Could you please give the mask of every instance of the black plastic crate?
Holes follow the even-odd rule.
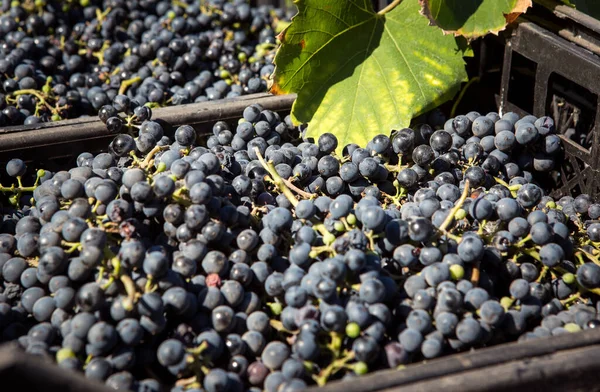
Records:
[[[594,329],[577,333],[497,346],[449,356],[427,362],[412,364],[402,369],[381,371],[348,381],[334,381],[322,387],[311,387],[306,390],[313,392],[329,392],[428,391],[551,391],[599,391],[598,375],[600,371],[600,330]],[[88,380],[80,373],[64,370],[51,362],[22,352],[15,343],[8,343],[0,347],[0,376],[3,392],[109,392],[108,388],[102,384]]]
[[[600,195],[600,100],[600,21],[566,6],[548,2],[549,9],[539,6],[534,8],[523,18],[507,40],[504,50],[499,106],[501,111],[513,111],[533,114],[537,116],[549,115],[554,118],[565,150],[564,162],[556,162],[561,171],[551,194],[555,197],[585,193],[594,196]],[[531,74],[526,75],[520,67]]]
[[[555,191],[555,196],[575,191],[589,192],[597,195],[600,188],[600,178],[596,179],[600,166],[600,140],[595,130],[600,121],[600,102],[590,106],[589,99],[572,94],[573,86],[586,89],[597,97],[600,92],[600,22],[567,7],[558,6],[552,11],[538,9],[526,18],[503,38],[488,38],[478,45],[475,72],[484,73],[495,67],[495,61],[487,61],[498,54],[489,49],[501,47],[500,66],[490,84],[482,83],[482,88],[496,92],[500,110],[541,115],[547,113],[554,73],[567,81],[559,92],[580,111],[594,109],[594,114],[588,132],[592,135],[589,148],[582,147],[562,134],[568,164],[576,161],[574,172],[562,171],[562,186]],[[381,371],[348,381],[335,381],[323,387],[313,387],[308,390],[326,392],[424,391],[494,391],[498,390],[525,391],[537,390],[552,391],[576,390],[587,391],[600,390],[597,380],[600,369],[600,330],[593,330],[518,343],[511,343],[448,356],[439,359],[408,365],[404,368]],[[73,155],[84,150],[93,151],[105,147],[112,137],[100,121],[94,117],[69,120],[26,127],[0,129],[0,161],[16,156],[37,161]],[[66,371],[55,365],[23,353],[12,343],[0,347],[0,376],[3,380],[2,392],[23,391],[107,391],[105,386],[87,381],[82,375]],[[234,99],[156,109],[152,116],[174,127],[183,124],[193,124],[199,132],[208,132],[216,120],[236,120],[250,102],[259,102],[266,108],[283,113],[289,112],[294,96],[271,96],[267,94],[256,94]],[[519,56],[535,66],[535,71],[520,78],[534,93],[517,105],[510,93],[523,87],[510,86],[515,79],[515,61]],[[472,101],[480,98],[471,92]]]
[[[84,151],[98,152],[102,148],[106,149],[110,141],[115,135],[106,130],[106,125],[99,120],[96,116],[30,125],[0,128],[0,162],[4,162],[16,156],[24,160],[41,162],[45,160],[69,156]],[[295,95],[274,96],[266,93],[261,93],[214,101],[159,108],[153,110],[153,119],[162,123],[166,128],[167,132],[181,125],[192,125],[200,134],[211,133],[213,123],[220,120],[227,121],[236,121],[240,118],[245,107],[252,103],[259,103],[265,108],[284,114],[290,111]]]
[[[408,365],[406,368],[381,371],[348,381],[333,382],[323,387],[314,387],[307,389],[312,392],[326,392],[427,391],[482,391],[593,391],[600,390],[598,382],[598,372],[600,368],[600,330],[588,330],[578,333],[539,339],[525,342],[505,344],[489,348],[479,349],[466,353],[453,355],[417,364]]]
[[[0,346],[0,373],[1,385],[0,389],[4,392],[19,392],[23,391],[32,392],[108,392],[111,391],[103,384],[87,379],[81,374],[59,368],[58,366],[48,361],[32,355],[26,354],[20,350],[16,343],[8,343]]]

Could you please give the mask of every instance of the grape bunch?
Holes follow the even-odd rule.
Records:
[[[16,1],[5,0],[0,3],[0,126],[30,124],[98,114],[102,107],[112,104],[121,111],[139,106],[155,107],[207,101],[266,91],[268,78],[274,68],[272,61],[277,33],[290,17],[282,10],[267,6],[251,7],[246,0],[211,0],[202,3],[194,0],[163,1],[151,0],[92,0],[66,1],[46,0]]]
[[[290,392],[340,379],[347,380],[381,369],[394,368],[440,356],[501,343],[542,338],[600,326],[600,206],[588,194],[554,200],[538,177],[550,168],[538,162],[548,156],[558,159],[562,150],[543,149],[554,142],[552,119],[471,113],[431,125],[424,123],[373,138],[366,146],[339,146],[335,135],[325,133],[315,141],[302,139],[308,126],[297,127],[287,118],[254,104],[247,107],[238,123],[215,122],[212,135],[201,146],[195,128],[184,124],[170,137],[150,111],[138,112],[141,121],[134,134],[117,134],[103,154],[80,153],[76,166],[58,172],[38,171],[33,179],[20,159],[11,160],[5,170],[19,184],[0,187],[5,197],[0,238],[0,340],[18,342],[21,349],[116,389],[139,391],[244,391]]]

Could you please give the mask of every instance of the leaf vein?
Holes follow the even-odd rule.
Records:
[[[398,105],[395,98],[395,95],[393,94],[387,79],[386,74],[383,69],[379,61],[375,55],[372,55],[373,59],[378,66],[380,70],[386,86],[392,101],[394,105],[394,109],[397,116],[400,119],[401,115],[399,111]]]
[[[357,87],[352,106],[351,117],[349,123],[352,125],[355,114],[355,109],[358,96],[358,91],[359,91],[358,87],[361,83],[362,75],[365,67],[364,64],[369,54],[369,49],[371,45],[376,29],[378,22],[379,24],[379,19],[376,19],[370,36],[369,41],[366,47],[365,54],[365,58],[362,63],[360,67],[360,73],[357,81]],[[346,133],[350,130],[346,129]]]
[[[410,65],[403,52],[396,41],[384,22],[384,28],[390,37],[404,61],[415,82],[418,86],[422,96],[425,102],[427,102],[427,99],[424,92],[420,82]]]
[[[350,27],[350,25],[344,20],[330,11],[327,10],[323,8],[320,8],[312,6],[310,7],[313,8],[318,11],[321,11],[327,14],[332,16],[336,19],[343,23],[345,26]]]
[[[287,35],[285,36],[291,36],[300,35],[308,33],[321,33],[326,34],[333,37],[334,35],[331,33],[330,32],[318,29],[308,29],[310,30],[299,31],[285,34]]]
[[[343,30],[336,34],[320,47],[305,60],[298,68],[286,83],[281,86],[281,89],[284,89],[289,82],[293,80],[296,74],[318,53],[328,45],[335,39],[341,35],[351,30],[369,22],[373,19],[369,18],[362,22],[355,25],[349,27]]]

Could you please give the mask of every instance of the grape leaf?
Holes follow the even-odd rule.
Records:
[[[419,0],[423,7],[422,12],[433,24],[438,26],[446,32],[464,36],[471,39],[483,36],[489,33],[496,34],[500,31],[504,30],[508,23],[512,22],[522,13],[532,6],[532,0]]]
[[[338,152],[348,143],[356,143],[363,146],[375,135],[408,126],[412,118],[452,97],[466,78],[463,55],[453,37],[444,35],[437,28],[428,26],[427,20],[420,15],[418,0],[406,0],[388,13],[381,15],[374,12],[370,0],[296,0],[298,11],[290,26],[279,35],[281,45],[275,57],[276,66],[271,91],[277,94],[298,93],[292,108],[292,120],[296,123],[309,122],[307,137],[317,139],[322,133],[331,132],[338,138]]]

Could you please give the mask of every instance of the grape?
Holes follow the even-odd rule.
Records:
[[[434,157],[434,152],[431,146],[425,145],[420,145],[413,150],[412,157],[413,160],[416,164],[424,167],[429,165],[433,161]]]
[[[398,338],[399,342],[406,351],[411,353],[417,351],[420,347],[423,340],[422,334],[418,331],[413,329],[408,328],[401,332]]]
[[[116,328],[120,338],[126,344],[131,346],[135,346],[139,344],[143,337],[143,331],[138,320],[133,318],[130,318],[121,320],[118,324]]]
[[[406,324],[409,329],[415,330],[423,334],[429,332],[432,326],[432,321],[428,313],[424,310],[416,309],[411,312],[406,320]]]
[[[552,228],[547,223],[543,222],[537,222],[531,226],[530,232],[531,238],[533,242],[539,245],[543,245],[548,243],[552,239],[553,233]]]
[[[467,263],[471,263],[478,260],[483,256],[484,250],[484,246],[482,240],[478,236],[474,235],[469,235],[458,245],[457,252],[459,256],[463,261]]]
[[[459,340],[463,343],[468,344],[472,344],[476,343],[479,339],[481,334],[481,327],[479,323],[475,319],[471,318],[465,318],[459,322],[456,328],[456,335]]]
[[[485,303],[489,298],[488,292],[483,289],[479,288],[475,288],[468,290],[466,294],[464,299],[465,305],[467,305],[470,309],[475,310],[480,309],[483,303]]]
[[[585,263],[577,269],[577,280],[583,287],[588,288],[596,288],[600,286],[600,268],[596,264],[590,263]]]
[[[441,283],[448,280],[450,277],[450,272],[448,264],[436,262],[427,266],[423,271],[424,276],[426,281],[430,287],[436,287]],[[441,252],[439,257],[441,260]],[[437,249],[436,247],[432,249]],[[422,251],[421,255],[424,253]]]
[[[442,344],[439,340],[433,339],[425,339],[422,344],[421,349],[421,353],[422,351],[424,357],[429,359],[438,357],[442,354],[443,348]]]
[[[457,325],[459,321],[458,317],[454,314],[449,312],[440,312],[435,318],[436,329],[445,336],[449,336],[453,335]]]
[[[229,383],[229,379],[226,372],[220,369],[213,369],[206,375],[203,381],[204,389],[208,392],[215,392],[220,391],[227,390]]]
[[[472,131],[475,136],[479,137],[483,137],[492,133],[493,133],[494,124],[492,120],[485,116],[480,116],[472,120]]]
[[[381,302],[385,296],[385,287],[382,282],[377,279],[369,279],[361,284],[360,291],[360,298],[371,304]]]
[[[414,241],[420,242],[425,240],[431,236],[433,232],[433,228],[431,223],[427,220],[423,218],[415,218],[409,222],[408,227],[409,237]]]
[[[542,246],[539,253],[540,255],[541,261],[545,266],[550,267],[555,267],[563,260],[565,256],[564,251],[560,245],[553,243],[549,243]]]
[[[114,327],[106,322],[101,321],[94,324],[89,330],[87,336],[91,352],[95,355],[101,355],[110,351],[116,344],[118,340],[118,335]]]
[[[521,145],[528,144],[536,140],[539,134],[536,127],[530,123],[524,122],[520,124],[515,124],[516,130],[515,132],[516,140]]]
[[[37,321],[41,322],[50,320],[50,318],[56,307],[55,301],[52,297],[44,296],[35,301],[32,308],[32,314]]]
[[[542,192],[540,188],[534,184],[525,184],[517,191],[517,201],[525,208],[529,208],[534,206],[538,204],[542,196]]]
[[[6,171],[9,176],[14,177],[20,177],[24,175],[26,171],[26,166],[23,160],[16,158],[18,159],[11,159],[6,165]]]
[[[272,370],[279,370],[291,353],[287,345],[281,342],[276,341],[272,341],[267,344],[264,349],[261,355],[261,359],[265,366]]]
[[[168,339],[161,343],[157,350],[157,358],[160,364],[164,366],[172,366],[180,362],[183,358],[185,354],[184,346],[178,340],[172,339]]]
[[[529,282],[523,279],[517,279],[512,282],[509,288],[511,296],[512,296],[517,299],[523,299],[527,296],[529,295]]]
[[[600,288],[599,268],[584,256],[584,263],[568,258],[578,249],[594,256],[600,241],[599,210],[589,195],[552,199],[546,175],[538,173],[540,160],[561,160],[550,120],[474,113],[377,136],[364,145],[340,145],[333,134],[324,134],[314,143],[303,139],[306,128],[254,103],[239,123],[216,122],[208,139],[197,136],[193,127],[179,124],[171,135],[143,109],[145,102],[209,100],[248,92],[264,83],[257,75],[273,72],[263,59],[243,60],[253,55],[234,28],[231,41],[221,35],[221,27],[254,22],[257,11],[248,12],[248,20],[235,19],[241,3],[216,5],[222,12],[209,17],[198,10],[181,10],[159,3],[160,15],[171,18],[169,27],[136,43],[145,22],[134,30],[131,53],[122,58],[132,76],[145,63],[145,76],[121,97],[86,84],[87,76],[73,76],[73,84],[94,92],[84,99],[100,107],[102,119],[139,124],[139,134],[135,146],[129,136],[116,136],[105,154],[80,154],[75,167],[48,174],[32,194],[23,192],[22,205],[34,200],[34,207],[6,207],[0,239],[0,325],[7,340],[18,339],[27,351],[55,356],[62,367],[83,371],[109,385],[153,389],[172,386],[206,360],[205,389],[292,390],[305,387],[304,360],[328,367],[332,359],[321,349],[325,334],[340,334],[358,362],[338,371],[340,379],[476,347],[593,328],[596,300],[586,289]],[[219,66],[219,72],[201,71],[192,83],[185,80],[205,57]],[[277,171],[271,175],[262,165],[255,148]],[[151,376],[143,371],[155,356],[159,360]],[[295,332],[293,339],[279,340],[279,329]],[[147,151],[162,145],[151,160],[145,162]],[[539,136],[523,142],[532,125]],[[84,368],[79,360],[88,354],[95,358]],[[203,28],[186,25],[197,16]],[[146,119],[142,124],[124,117],[133,115]],[[165,63],[152,64],[158,50]],[[279,177],[283,177],[291,193],[283,191]],[[171,72],[175,61],[189,64]],[[275,42],[271,31],[260,42]],[[460,199],[468,179],[469,191],[465,200]],[[91,46],[100,51],[103,39]],[[189,38],[178,36],[189,28]],[[545,321],[552,315],[561,323]]]
[[[513,199],[507,198],[501,198],[496,204],[496,212],[501,220],[505,221],[509,221],[519,216],[520,212],[519,204]]]
[[[297,205],[295,209],[296,216],[301,219],[311,219],[315,214],[316,213],[316,209],[312,201],[308,200],[301,200]]]

